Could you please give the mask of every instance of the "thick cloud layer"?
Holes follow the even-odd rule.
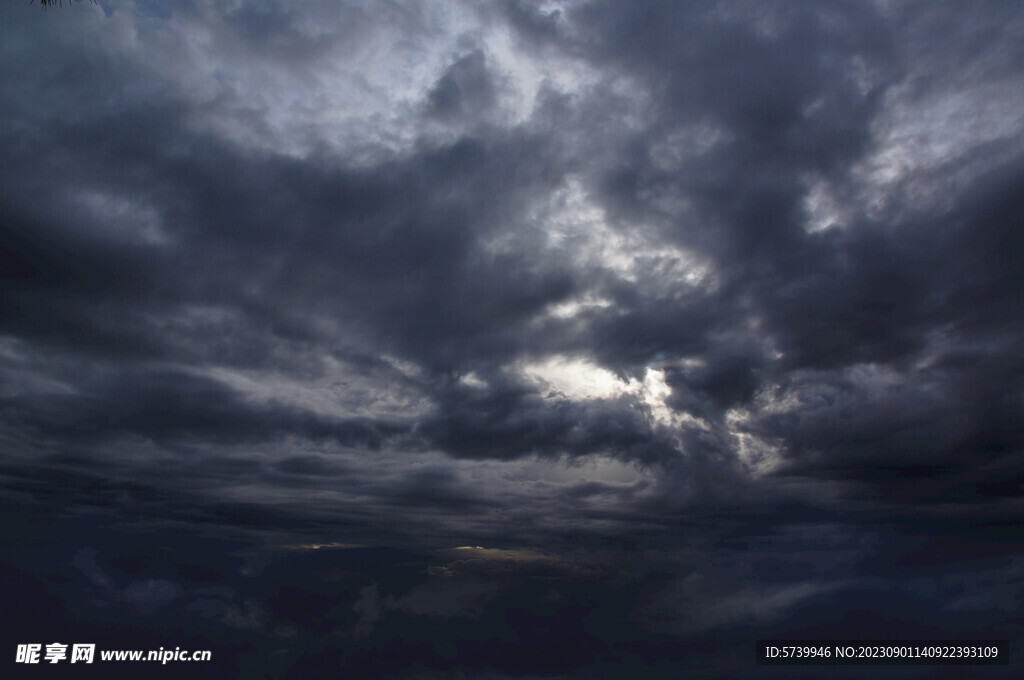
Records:
[[[1024,519],[1024,285],[1021,184],[1024,180],[1024,13],[1011,3],[801,2],[311,3],[104,0],[45,13],[15,3],[2,9],[0,140],[0,496],[11,513],[6,570],[45,602],[39,637],[73,619],[152,647],[177,634],[220,642],[240,674],[257,673],[265,657],[240,652],[274,639],[276,675],[351,668],[355,677],[624,677],[677,675],[686,662],[697,677],[754,676],[752,641],[777,635],[1019,638],[1021,550],[1014,526]],[[893,668],[891,677],[940,677]]]

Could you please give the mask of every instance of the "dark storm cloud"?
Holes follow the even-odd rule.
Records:
[[[868,355],[845,358],[880,363],[848,373],[794,374],[803,407],[796,413],[763,421],[772,435],[786,440],[800,470],[873,484],[891,500],[981,502],[997,496],[1016,497],[1020,492],[1016,463],[1022,442],[1019,379],[1022,364],[1018,344],[1021,311],[1021,271],[1014,261],[1019,220],[1012,206],[1018,202],[1019,168],[1011,166],[984,176],[968,191],[961,207],[941,217],[947,228],[936,228],[934,221],[912,226],[899,239],[881,236],[863,258],[862,271],[821,304],[831,319],[814,333],[815,309],[809,301],[830,290],[821,283],[807,286],[801,313],[805,323],[787,325],[807,335],[806,346],[846,356],[846,347]],[[843,250],[853,271],[857,248]],[[990,475],[1010,473],[1009,479],[997,480]]]
[[[812,403],[778,417],[780,426],[765,432],[795,451],[816,451],[810,470],[840,465],[842,478],[912,474],[911,458],[955,478],[977,468],[984,451],[1019,452],[1016,399],[998,394],[1013,390],[1017,353],[996,337],[1017,336],[1021,282],[1014,258],[1018,218],[1011,207],[1019,181],[1014,163],[993,170],[963,191],[958,209],[909,217],[886,214],[884,223],[865,220],[849,230],[806,233],[802,203],[807,175],[847,180],[851,164],[868,151],[883,94],[909,67],[883,24],[883,13],[863,4],[837,5],[819,14],[792,7],[731,13],[729,4],[699,9],[636,3],[626,6],[594,3],[580,9],[576,18],[591,30],[578,43],[590,59],[620,65],[649,82],[657,102],[652,126],[627,143],[629,164],[602,174],[602,196],[621,215],[656,215],[653,194],[666,187],[696,204],[698,212],[668,218],[666,227],[675,238],[714,257],[724,290],[713,298],[725,308],[697,323],[671,322],[678,309],[661,307],[666,340],[657,341],[630,316],[637,307],[625,305],[627,323],[602,329],[601,342],[617,342],[606,354],[622,357],[639,346],[638,362],[665,351],[703,355],[703,368],[668,370],[668,383],[676,389],[673,406],[696,413],[748,401],[766,379],[792,380],[785,372],[805,367],[832,370],[859,364],[893,366],[901,378],[884,397],[862,394],[863,403],[848,410],[850,421],[830,419],[815,427],[818,407]],[[993,324],[996,360],[1006,372],[988,389],[977,373],[974,385],[986,395],[967,400],[960,374],[917,373],[905,362],[923,357],[936,332],[953,333],[964,345],[977,342],[969,326]],[[705,121],[725,139],[693,163],[668,171],[658,168],[649,151],[658,128],[690,119]],[[748,352],[720,357],[707,353],[708,331],[735,328],[741,318],[729,317],[740,304],[759,317],[782,358],[778,363]],[[936,500],[952,489],[907,483],[897,493],[904,499]],[[841,394],[863,390],[846,385],[841,371],[817,377]],[[985,405],[976,420],[967,401]],[[822,437],[801,445],[801,431]],[[847,454],[857,461],[846,468]]]
[[[346,169],[331,161],[308,164],[243,153],[179,129],[166,135],[204,152],[179,156],[157,139],[103,127],[74,131],[82,158],[102,150],[110,165],[89,168],[92,175],[111,174],[122,192],[138,185],[143,196],[152,196],[169,232],[167,245],[110,243],[95,234],[104,225],[94,224],[85,232],[67,206],[61,226],[35,225],[13,211],[4,221],[21,235],[7,246],[11,323],[29,333],[54,336],[138,334],[125,342],[160,342],[157,327],[117,328],[126,311],[115,305],[110,318],[81,317],[82,305],[123,303],[160,315],[163,329],[184,305],[222,305],[243,322],[240,328],[211,328],[214,334],[239,334],[238,351],[259,354],[276,337],[312,339],[307,317],[294,312],[301,307],[317,314],[347,316],[381,341],[421,360],[451,365],[462,351],[470,355],[491,347],[503,352],[501,334],[548,302],[566,296],[573,286],[568,273],[540,270],[522,253],[483,254],[473,247],[475,239],[503,226],[510,203],[518,193],[542,185],[548,175],[538,140],[516,137],[489,141],[470,138],[366,171]],[[169,347],[168,352],[215,351],[224,344],[212,338],[196,347]],[[246,198],[254,193],[268,197],[261,206]],[[256,363],[260,358],[243,354],[237,360]],[[116,326],[79,329],[78,324]]]
[[[378,449],[386,437],[414,428],[423,446],[474,459],[603,454],[646,464],[706,454],[726,460],[735,452],[725,412],[737,407],[752,410],[741,432],[781,443],[786,472],[881,483],[925,460],[955,480],[966,474],[979,498],[1016,491],[990,481],[966,455],[979,447],[994,465],[1019,446],[1014,397],[1001,394],[1017,363],[1008,348],[1020,330],[1006,323],[1019,315],[1013,164],[966,186],[953,209],[861,216],[846,228],[809,232],[805,205],[809,180],[853,186],[853,166],[870,152],[885,95],[913,65],[914,48],[902,52],[883,8],[844,3],[828,8],[593,3],[543,17],[515,3],[501,6],[516,36],[589,66],[629,77],[643,98],[637,128],[604,117],[570,117],[594,142],[565,146],[571,132],[542,118],[507,130],[475,127],[463,137],[380,155],[369,165],[318,152],[301,159],[241,145],[192,123],[196,103],[174,93],[138,95],[146,65],[108,48],[82,67],[91,81],[115,84],[105,109],[85,106],[82,79],[47,69],[48,97],[71,113],[27,134],[28,98],[13,94],[8,101],[8,177],[3,212],[4,322],[9,338],[60,347],[71,356],[119,357],[127,364],[107,383],[72,377],[70,394],[9,396],[11,423],[64,438],[132,433],[161,442],[183,437],[263,443],[287,436]],[[296,378],[320,371],[310,356],[323,351],[373,357],[373,347],[424,372],[406,380],[433,408],[402,423],[372,417],[330,419],[294,405],[256,405],[217,380],[150,366],[152,361],[276,368]],[[653,268],[639,281],[575,262],[573,251],[555,251],[529,211],[580,169],[588,195],[607,211],[611,230],[629,234],[631,222],[654,222],[639,233],[661,248],[678,244],[705,258],[714,282],[680,292],[669,271]],[[591,358],[627,379],[656,364],[672,392],[667,407],[708,421],[708,432],[666,432],[633,397],[580,401],[569,395],[550,401],[542,389],[506,375],[511,361],[552,351]],[[320,61],[333,39],[308,45],[304,15],[245,7],[229,18],[197,5],[181,12],[182,21],[209,23],[229,56],[258,51],[294,72]],[[499,105],[496,60],[479,48],[445,65],[422,95],[428,117],[455,120]],[[980,414],[963,408],[966,370],[912,368],[929,353],[988,352],[992,386],[971,382]],[[767,414],[765,395],[805,389],[812,382],[856,414],[846,431],[813,403]],[[848,380],[851,370],[893,375],[894,388],[918,398],[897,408]],[[543,317],[549,306],[595,292],[611,302],[564,322]],[[570,108],[614,103],[617,95],[602,83],[581,91]],[[669,139],[682,129],[685,144],[709,144],[704,151],[672,161]],[[294,457],[277,470],[291,474],[319,469],[318,457]],[[472,371],[486,379],[483,388],[457,387],[453,381]],[[947,487],[914,486],[929,503]],[[69,54],[90,54],[84,43],[68,43]],[[689,207],[663,202],[671,194]]]
[[[1012,533],[1024,491],[1022,199],[1021,11],[1007,4],[668,2],[494,3],[482,5],[185,3],[170,9],[127,0],[43,14],[5,7],[0,108],[0,489],[13,518],[11,575],[58,611],[61,602],[115,628],[142,617],[166,634],[199,626],[231,648],[279,645],[265,660],[279,676],[344,669],[352,677],[594,677],[675,676],[688,656],[696,677],[749,676],[749,659],[706,649],[774,634],[847,636],[867,629],[937,638],[981,629],[1007,638],[1021,560]],[[64,527],[81,531],[68,555],[56,556]],[[162,548],[184,530],[180,554]],[[260,667],[237,659],[242,676]]]
[[[581,406],[566,398],[546,400],[529,388],[510,385],[485,391],[456,388],[441,396],[441,417],[424,423],[424,431],[431,440],[457,457],[516,458],[531,454],[543,456],[583,456],[602,453],[645,462],[654,462],[673,453],[674,447],[657,434],[650,424],[627,403],[613,403]]]
[[[290,433],[312,439],[332,439],[342,445],[360,445],[378,449],[389,428],[396,435],[400,429],[384,427],[382,432],[373,422],[333,421],[272,404],[263,406],[246,404],[234,393],[216,381],[175,373],[125,371],[105,382],[95,385],[81,386],[86,394],[62,398],[49,396],[39,404],[27,400],[7,406],[13,411],[20,408],[18,415],[23,422],[35,428],[40,436],[50,435],[77,441],[98,437],[111,437],[131,433],[161,442],[186,437],[206,440],[241,441],[263,440]]]
[[[461,58],[449,67],[443,76],[429,93],[430,114],[442,119],[456,117],[472,113],[476,110],[490,106],[494,99],[494,88],[486,64],[486,57],[479,49]]]
[[[690,370],[667,370],[666,383],[675,389],[675,399],[670,403],[677,411],[701,410],[706,400],[720,409],[749,401],[758,385],[756,360],[741,356],[733,355],[713,358],[709,364]]]

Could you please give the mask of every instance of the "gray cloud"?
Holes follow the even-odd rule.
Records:
[[[6,504],[53,522],[112,521],[141,532],[195,531],[266,545],[351,544],[434,550],[466,545],[585,553],[602,564],[650,559],[620,584],[623,599],[589,609],[674,639],[799,620],[831,625],[822,603],[833,598],[853,621],[856,598],[899,597],[903,621],[922,600],[944,598],[955,611],[981,613],[989,592],[1014,593],[1005,574],[1020,550],[1003,533],[1020,518],[1022,487],[1022,164],[1021,11],[1004,3],[792,3],[779,7],[747,2],[383,3],[182,3],[172,8],[119,0],[45,13],[5,6],[0,125],[0,494]],[[529,590],[521,638],[547,651],[533,616],[584,626],[542,595],[572,591],[533,573],[510,590],[492,589],[489,575],[455,586],[375,574],[346,589],[330,626],[375,645],[417,617],[501,628],[493,609]],[[303,617],[267,594],[199,598],[178,572],[143,569],[120,577],[78,546],[67,560],[111,603],[196,611],[242,634],[305,630]],[[487,662],[434,641],[473,672],[539,677],[586,667]],[[635,642],[558,638],[586,657],[621,661]],[[795,535],[809,524],[834,527],[833,562]],[[744,554],[780,577],[712,566]],[[913,579],[923,551],[952,572]],[[436,671],[437,660],[410,649],[410,674]],[[963,551],[989,559],[973,581]]]

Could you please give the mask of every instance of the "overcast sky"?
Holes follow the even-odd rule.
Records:
[[[0,495],[5,511],[6,598],[38,612],[37,628],[2,643],[108,640],[113,648],[204,645],[222,660],[219,675],[441,678],[755,677],[753,640],[770,637],[987,637],[1013,640],[1020,659],[1024,501],[1024,10],[1017,2],[356,1],[103,0],[44,11],[25,0],[0,7]],[[881,669],[877,677],[947,677],[934,667]],[[792,668],[765,677],[821,677]],[[1016,677],[1006,666],[984,677]]]

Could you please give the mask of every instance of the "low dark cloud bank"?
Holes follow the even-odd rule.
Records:
[[[107,648],[209,647],[216,663],[186,671],[211,677],[580,678],[860,677],[859,669],[756,668],[752,646],[759,637],[1010,639],[1012,665],[983,669],[990,678],[1019,676],[1024,518],[1024,198],[1023,11],[1012,3],[796,2],[307,3],[102,1],[44,13],[24,2],[2,8],[0,121],[0,500],[4,508],[4,610],[26,612],[2,638],[12,660],[17,643],[96,642]],[[873,677],[963,677],[955,667],[885,667]]]

